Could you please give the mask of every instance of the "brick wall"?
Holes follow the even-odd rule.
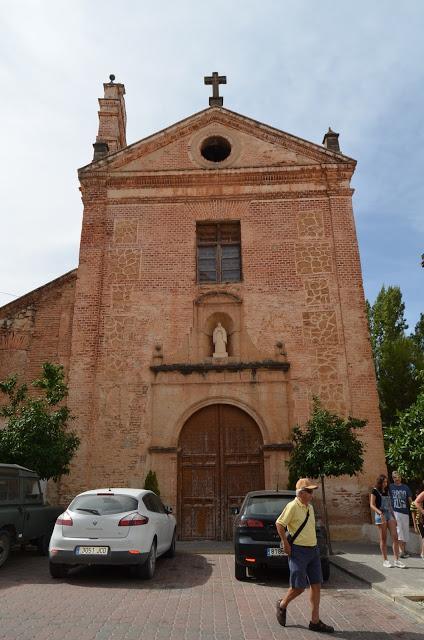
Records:
[[[84,214],[73,320],[69,377],[71,410],[79,417],[74,425],[83,439],[69,478],[64,478],[59,489],[64,500],[90,486],[133,484],[140,487],[149,468],[156,468],[167,504],[177,505],[176,453],[179,433],[188,415],[209,401],[236,403],[256,418],[266,445],[288,442],[293,424],[303,424],[309,417],[312,395],[317,394],[329,409],[369,420],[363,437],[367,445],[366,464],[362,477],[329,482],[330,512],[340,531],[367,519],[366,490],[385,466],[376,387],[367,329],[360,263],[352,209],[350,181],[356,162],[227,111],[213,108],[80,170]],[[243,281],[229,285],[199,285],[196,281],[196,221],[240,220]],[[288,371],[156,374],[150,368],[153,363],[196,363],[210,358],[208,331],[212,317],[221,317],[233,328],[238,360],[286,359],[291,365]],[[38,310],[39,340],[25,368],[26,373],[59,345],[69,345],[69,329],[60,328],[60,316],[46,305]],[[234,153],[219,166],[205,163],[199,151],[202,139],[214,132],[229,137]],[[265,479],[270,488],[287,482],[286,452],[275,449],[265,455]]]
[[[68,371],[71,342],[71,335],[76,275],[75,270],[0,308],[0,380],[11,374],[17,373],[22,381],[29,382],[39,376],[42,364],[47,361],[62,364]]]

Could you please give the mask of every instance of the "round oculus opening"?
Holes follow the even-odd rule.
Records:
[[[211,136],[204,140],[201,146],[201,155],[209,161],[214,162],[221,162],[229,156],[231,152],[231,145],[229,141],[223,137],[219,136]]]

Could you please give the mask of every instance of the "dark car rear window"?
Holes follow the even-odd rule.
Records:
[[[72,511],[77,511],[80,509],[92,510],[98,512],[98,515],[103,515],[123,513],[137,510],[138,506],[138,502],[137,499],[131,496],[119,494],[111,495],[103,495],[89,494],[87,495],[77,496],[72,502],[68,509]]]
[[[19,490],[19,477],[14,477],[8,478],[2,477],[0,480],[0,501],[9,502],[15,500],[19,500],[20,495]]]
[[[292,496],[253,496],[249,498],[245,507],[243,515],[253,516],[256,515],[269,515],[277,517],[279,516],[285,507],[293,498]]]

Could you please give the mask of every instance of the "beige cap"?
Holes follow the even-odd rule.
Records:
[[[296,486],[296,490],[311,489],[317,489],[318,485],[314,484],[313,481],[308,478],[302,478],[297,481]]]

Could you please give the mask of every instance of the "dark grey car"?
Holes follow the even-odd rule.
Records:
[[[246,496],[240,509],[236,511],[234,524],[235,576],[238,580],[246,579],[247,569],[251,570],[269,568],[278,568],[288,570],[288,558],[280,547],[280,539],[275,525],[275,521],[285,507],[296,495],[295,491],[286,490],[278,491],[270,491],[265,490],[249,492]],[[317,540],[320,552],[322,570],[324,582],[329,579],[330,572],[327,531],[317,514],[316,523]]]

